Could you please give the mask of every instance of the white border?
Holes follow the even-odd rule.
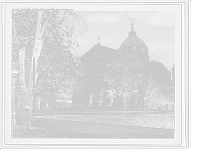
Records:
[[[5,121],[3,124],[3,140],[2,144],[3,148],[9,148],[14,146],[20,148],[41,148],[45,147],[50,148],[58,147],[65,148],[91,148],[89,147],[96,148],[145,148],[145,147],[149,148],[183,147],[188,147],[188,143],[185,142],[189,140],[188,139],[186,133],[187,124],[188,120],[186,115],[188,110],[187,105],[184,101],[188,101],[187,92],[183,92],[187,90],[186,82],[187,84],[186,75],[188,73],[187,69],[189,66],[187,60],[188,55],[187,51],[189,46],[186,44],[188,35],[187,30],[186,31],[188,22],[186,22],[185,13],[188,14],[185,8],[185,3],[173,3],[173,5],[177,5],[181,8],[173,7],[175,6],[167,7],[163,6],[163,3],[154,3],[154,5],[160,4],[160,6],[155,8],[154,10],[175,10],[177,11],[176,18],[176,58],[176,78],[176,98],[176,106],[180,106],[176,111],[175,126],[175,139],[158,139],[160,140],[152,139],[129,139],[127,140],[123,139],[117,140],[109,139],[88,139],[90,140],[82,139],[70,140],[35,139],[28,140],[22,139],[11,139],[11,112],[10,108],[4,106],[10,106],[11,98],[11,93],[9,88],[11,88],[11,37],[11,32],[8,31],[11,29],[10,20],[12,18],[7,16],[10,15],[13,5],[4,4],[4,17],[3,21],[5,26],[6,26],[3,30],[3,34],[5,33],[3,42],[4,42],[6,46],[3,51],[5,57],[3,57],[5,64],[3,64],[4,70],[6,67],[6,72],[2,75],[6,78],[3,84],[4,88],[4,92],[3,94],[6,98],[3,104],[3,121],[5,117]],[[147,4],[143,3],[136,7],[131,7],[133,11],[136,9],[138,11],[142,9],[142,5],[146,5],[143,10],[147,10]],[[98,10],[100,8],[97,4],[96,6],[91,8]],[[103,6],[104,10],[108,10],[110,11],[109,7]],[[22,5],[27,8],[33,8],[29,5]],[[114,9],[115,10],[119,11],[120,8],[116,8],[116,5]],[[125,8],[121,5],[117,7],[122,7],[124,12]],[[128,12],[131,9],[125,6]],[[78,5],[77,9],[79,10],[82,8]],[[149,10],[153,10],[153,9],[152,4],[151,6]],[[60,8],[64,6],[62,5],[57,7]],[[55,9],[56,8],[54,3],[53,5]],[[67,8],[70,6],[68,3]],[[182,104],[181,108],[180,101]],[[20,3],[20,8],[22,6]],[[182,14],[182,19],[180,18]],[[52,5],[49,7],[52,8]],[[180,53],[182,50],[182,54]],[[180,77],[178,76],[180,73]],[[45,5],[47,7],[49,6]]]

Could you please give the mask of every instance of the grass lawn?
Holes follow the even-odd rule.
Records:
[[[25,131],[22,131],[21,127],[17,125],[13,125],[13,131],[12,138],[29,138],[27,139],[34,138],[40,139],[47,138],[54,139],[73,138],[82,138],[84,135],[84,138],[111,138],[108,136],[100,135],[88,134],[88,133],[86,134],[78,132],[69,131],[61,130],[56,130],[43,128],[33,127],[28,131],[24,132]]]
[[[125,116],[125,114],[100,114],[98,115],[50,115],[38,116],[38,118],[53,119],[61,120],[74,121],[89,122],[96,123],[100,123],[113,124],[120,125],[137,126],[146,127],[159,128],[170,129],[174,129],[174,114],[132,114]]]

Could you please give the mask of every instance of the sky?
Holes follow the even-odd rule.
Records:
[[[107,47],[115,49],[119,49],[122,42],[127,38],[129,33],[131,29],[131,19],[133,19],[134,29],[138,37],[144,41],[148,48],[150,61],[157,61],[163,63],[170,71],[175,61],[176,56],[176,60],[180,59],[179,53],[180,47],[180,35],[181,31],[179,14],[180,10],[180,6],[174,5],[166,5],[135,4],[132,5],[128,4],[105,4],[101,5],[97,4],[75,4],[39,5],[23,5],[18,4],[13,6],[15,8],[24,9],[31,7],[31,9],[50,9],[61,9],[65,10],[68,9],[72,10],[81,17],[86,23],[88,27],[88,30],[79,34],[75,34],[74,40],[79,43],[79,47],[72,50],[73,55],[76,57],[80,57],[93,47],[94,45],[98,43],[98,38],[100,38],[100,44]],[[80,25],[76,27],[78,31],[81,27]],[[74,18],[73,21],[74,24]]]
[[[134,25],[134,29],[138,37],[139,37],[144,41],[147,46],[149,50],[149,55],[151,60],[155,60],[161,62],[169,69],[170,69],[175,61],[175,12],[171,11],[159,11],[155,12],[151,11],[140,11],[130,12],[102,11],[104,12],[98,11],[94,12],[90,11],[83,11],[77,13],[80,15],[86,20],[88,24],[90,29],[81,36],[78,36],[77,39],[80,45],[80,47],[76,49],[75,54],[84,54],[98,42],[98,36],[100,39],[100,43],[105,46],[115,49],[118,49],[121,43],[126,39],[131,28],[131,19],[133,19]]]

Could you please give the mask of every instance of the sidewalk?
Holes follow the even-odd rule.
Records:
[[[113,136],[127,138],[174,138],[174,130],[168,129],[161,129],[155,128],[141,127],[129,126],[115,125],[109,124],[91,123],[74,121],[70,121],[54,120],[50,119],[32,118],[31,125],[34,126],[50,129],[55,129],[68,131],[75,132],[87,133],[103,135],[109,136]],[[16,115],[17,123],[19,126],[21,123],[22,119],[21,115]]]

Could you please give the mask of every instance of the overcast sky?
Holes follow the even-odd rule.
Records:
[[[175,13],[171,11],[159,12],[161,11],[155,12],[150,11],[148,12],[143,11],[131,12],[99,12],[101,11],[95,12],[87,12],[77,12],[88,22],[91,29],[84,34],[83,36],[77,37],[78,43],[79,41],[80,46],[75,52],[82,54],[86,52],[91,48],[98,42],[97,38],[100,37],[100,43],[105,46],[116,49],[118,49],[120,45],[127,37],[131,27],[131,19],[134,18],[134,28],[137,34],[137,36],[141,38],[146,44],[149,50],[149,54],[151,59],[162,62],[166,67],[170,69],[173,64],[175,60]]]

